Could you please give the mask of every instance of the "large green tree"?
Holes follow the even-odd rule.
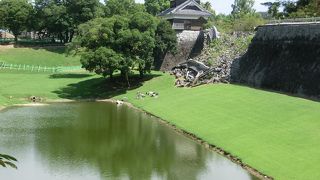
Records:
[[[115,71],[119,71],[130,87],[129,80],[129,76],[133,68],[139,71],[141,77],[146,73],[150,71],[154,63],[156,52],[162,52],[177,48],[176,47],[176,37],[168,22],[164,23],[164,21],[159,22],[157,18],[146,12],[142,11],[140,11],[133,13],[125,13],[122,15],[115,15],[110,17],[94,19],[79,26],[78,31],[78,36],[72,44],[74,48],[78,49],[81,55],[81,60],[83,67],[90,71],[101,75],[105,77],[108,76],[112,78]]]
[[[1,16],[2,16],[0,21],[1,21],[2,26],[8,29],[12,32],[15,37],[15,41],[19,40],[18,39],[18,35],[20,35],[22,31],[26,29],[28,24],[28,21],[32,12],[32,5],[26,0],[1,0],[0,3],[0,10]]]
[[[147,11],[149,13],[153,15],[156,15],[168,8],[170,7],[170,0],[145,0],[145,3],[144,4]]]
[[[65,1],[64,5],[65,4],[67,15],[70,19],[70,25],[68,29],[67,28],[66,38],[69,39],[68,42],[71,42],[73,38],[75,31],[75,30],[79,25],[97,17],[103,16],[102,5],[99,1],[100,0],[63,0]]]
[[[31,24],[31,28],[36,31],[52,38],[57,37],[64,43],[71,42],[74,36],[75,30],[77,26],[90,20],[94,18],[99,17],[104,15],[103,9],[103,5],[97,0],[34,0],[34,16],[32,17],[33,21]]]
[[[150,70],[153,62],[153,50],[155,46],[155,42],[154,37],[157,23],[154,17],[145,12],[137,12],[128,17],[129,16],[114,16],[107,18],[103,18],[95,19],[79,26],[79,35],[74,43],[78,43],[78,47],[82,48],[82,56],[81,60],[83,67],[90,71],[93,71],[104,76],[108,75],[112,78],[112,73],[116,70],[120,70],[122,75],[127,81],[129,86],[128,77],[131,69],[138,68],[141,76],[146,72]]]
[[[38,20],[34,24],[34,30],[45,34],[52,37],[52,38],[57,37],[59,38],[61,42],[65,42],[65,43],[70,41],[69,35],[69,31],[71,28],[71,18],[67,11],[67,9],[63,1],[59,2],[61,1],[49,0],[36,0],[35,3],[35,8],[36,14],[35,18]]]

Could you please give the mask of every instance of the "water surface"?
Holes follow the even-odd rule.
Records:
[[[179,179],[183,180],[202,179],[231,180],[249,180],[254,178],[240,167],[227,159],[213,152],[209,151],[198,144],[171,129],[145,114],[125,106],[119,106],[109,103],[64,103],[40,107],[33,107],[11,108],[0,113],[0,152],[15,156],[19,161],[17,170],[0,168],[0,179],[7,180],[89,180],[112,179]]]

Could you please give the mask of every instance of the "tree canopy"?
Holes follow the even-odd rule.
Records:
[[[30,28],[36,31],[44,36],[53,38],[58,37],[60,41],[66,43],[71,42],[74,36],[75,30],[77,26],[90,20],[96,17],[104,16],[103,5],[97,0],[35,0],[34,5],[34,14],[33,18],[34,20],[30,26]]]
[[[170,0],[145,0],[145,4],[144,4],[147,11],[149,13],[153,15],[156,15],[170,7]]]
[[[3,0],[1,1],[0,2],[0,12],[1,16],[0,23],[3,27],[8,29],[12,32],[15,37],[16,42],[17,40],[17,36],[21,34],[21,32],[27,28],[29,18],[32,11],[32,5],[26,0]]]
[[[254,0],[234,0],[234,4],[232,4],[232,10],[231,14],[235,16],[239,16],[243,15],[250,14],[254,13],[255,11],[253,7],[255,2]]]
[[[157,47],[163,50],[176,47],[176,37],[174,32],[169,25],[171,31],[167,30],[158,34],[157,31],[162,25],[157,18],[144,11],[139,11],[129,15],[115,15],[110,17],[94,19],[79,26],[78,31],[78,35],[73,44],[73,46],[80,49],[81,59],[84,68],[90,71],[101,75],[105,77],[108,76],[112,78],[114,72],[118,70],[129,85],[129,76],[133,68],[139,71],[141,77],[152,68],[154,61],[154,52]],[[166,39],[169,39],[168,43],[162,42]],[[171,36],[173,31],[174,36]]]
[[[268,13],[274,18],[295,18],[302,17],[300,18],[309,17],[315,17],[320,16],[320,1],[318,0],[299,0],[295,1],[289,0],[283,0],[285,1],[267,2],[261,4],[264,5],[268,7]],[[280,7],[282,7],[283,11],[279,11]]]

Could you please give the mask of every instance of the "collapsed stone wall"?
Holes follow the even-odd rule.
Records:
[[[185,30],[181,32],[177,33],[177,54],[167,53],[164,58],[159,58],[163,60],[161,61],[160,59],[160,63],[155,65],[155,68],[164,71],[170,71],[176,66],[187,61],[196,57],[197,57],[203,53],[203,51],[207,46],[213,39],[219,38],[219,33],[216,27],[212,27],[212,28],[200,31],[195,31]]]
[[[256,34],[252,41],[246,54],[236,61],[234,61],[233,67],[232,80],[236,82],[243,83],[256,87],[277,90],[292,93],[316,97],[320,97],[320,24],[314,23],[308,24],[291,24],[269,25],[258,27]]]
[[[201,31],[189,31],[185,30],[177,34],[177,44],[178,42],[177,48],[177,52],[174,56],[172,53],[167,53],[164,59],[160,68],[160,70],[165,71],[169,71],[174,67],[179,64],[186,61],[189,57],[201,33]]]

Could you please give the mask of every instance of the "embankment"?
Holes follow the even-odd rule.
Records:
[[[254,87],[270,89],[290,93],[315,97],[320,97],[320,23],[309,23],[307,24],[287,24],[269,25],[258,27],[257,32],[250,45],[246,54],[237,61],[236,60],[234,66],[238,70],[232,75],[232,79],[236,82],[247,84]]]

